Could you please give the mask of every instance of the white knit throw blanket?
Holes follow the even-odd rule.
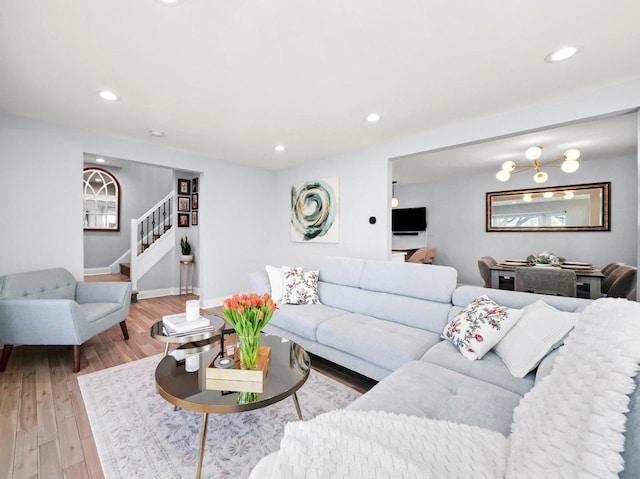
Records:
[[[400,478],[423,479],[494,479],[503,476],[509,441],[502,434],[477,427],[429,419],[372,411],[333,411],[306,422],[288,423],[271,477],[281,479],[395,479]]]
[[[585,309],[583,316],[567,339],[554,364],[552,372],[524,396],[514,413],[511,438],[511,449],[508,461],[507,477],[520,479],[535,478],[616,478],[624,466],[621,454],[624,447],[625,414],[628,410],[629,396],[635,389],[634,379],[640,362],[640,304],[622,299],[599,299]]]
[[[477,427],[436,420],[369,411],[333,411],[309,421],[288,424],[270,478],[334,478],[485,478],[489,479],[564,478],[615,478],[623,468],[621,453],[623,449],[625,417],[640,358],[640,304],[624,300],[602,299],[590,305],[566,341],[555,362],[552,372],[527,394],[516,409],[510,440],[498,433]]]

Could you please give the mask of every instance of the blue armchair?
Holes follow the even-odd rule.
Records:
[[[74,353],[74,372],[80,371],[80,345],[85,341],[119,323],[125,340],[129,338],[125,321],[128,316],[131,298],[131,284],[126,282],[77,282],[70,272],[62,268],[6,275],[0,278],[0,344],[4,344],[0,361],[0,372],[4,371],[14,345],[72,345]]]

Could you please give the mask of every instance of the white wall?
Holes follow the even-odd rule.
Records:
[[[22,127],[13,124],[0,116],[0,206],[0,275],[11,273],[64,266],[79,279],[83,275],[82,170],[83,153],[72,140],[59,135],[45,127],[40,128]],[[68,234],[72,230],[76,234]]]
[[[274,174],[263,170],[248,168],[174,149],[165,148],[159,145],[131,141],[6,115],[0,115],[0,199],[4,206],[15,204],[15,208],[3,207],[1,217],[4,234],[0,235],[0,275],[16,272],[59,266],[67,268],[80,280],[83,275],[82,181],[83,152],[99,152],[103,155],[194,172],[201,172],[199,222],[199,287],[202,301],[212,303],[234,292],[248,290],[247,272],[260,268],[268,251],[268,241],[272,220],[270,216]],[[175,261],[170,273],[177,281],[179,265]]]
[[[386,156],[373,157],[366,152],[345,157],[334,158],[305,165],[279,172],[273,186],[275,201],[273,208],[272,246],[267,257],[267,263],[272,264],[303,265],[311,255],[325,255],[346,256],[387,260],[389,249],[388,244],[388,213],[390,206],[386,200],[389,196],[388,175],[389,165]],[[340,243],[292,242],[290,233],[291,185],[324,178],[339,177],[340,185]],[[376,224],[370,224],[368,220],[372,216],[376,217]]]
[[[569,260],[590,262],[600,267],[615,260],[634,266],[637,261],[636,253],[638,205],[637,160],[635,156],[605,160],[583,161],[579,170],[571,175],[563,174],[560,170],[551,172],[549,181],[543,186],[552,186],[611,181],[611,232],[485,232],[485,192],[537,187],[532,181],[530,174],[513,175],[507,184],[497,181],[493,173],[423,184],[405,185],[396,185],[396,194],[402,205],[410,206],[428,205],[430,219],[428,227],[430,246],[439,247],[434,263],[454,266],[459,274],[458,282],[482,285],[477,266],[477,259],[487,254],[499,260],[521,258],[544,251],[550,251]]]
[[[135,142],[0,114],[0,196],[3,205],[22,202],[18,208],[1,210],[5,235],[0,235],[0,274],[52,266],[66,266],[78,278],[82,277],[83,254],[81,212],[82,152],[100,152],[104,155],[201,173],[199,266],[201,299],[208,305],[233,292],[248,289],[247,272],[263,268],[264,263],[302,263],[312,254],[332,254],[376,258],[389,258],[391,248],[390,215],[391,180],[389,158],[512,134],[640,107],[640,79],[533,105],[498,114],[432,129],[360,151],[273,173],[164,147],[160,138],[147,143]],[[341,177],[341,239],[338,245],[291,244],[289,224],[289,189],[293,183],[334,176]],[[596,233],[585,233],[580,237],[589,242]],[[377,216],[377,225],[368,225],[369,216]],[[51,191],[52,181],[57,189],[54,203]],[[466,197],[464,179],[457,183]],[[429,244],[437,244],[439,239],[429,236]],[[483,218],[483,203],[480,203],[479,217]],[[617,208],[620,198],[614,198],[613,208]],[[638,201],[636,191],[630,201]],[[430,208],[430,224],[435,220]]]

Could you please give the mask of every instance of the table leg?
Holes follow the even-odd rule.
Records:
[[[204,449],[206,438],[207,429],[208,421],[208,413],[203,413],[202,418],[201,430],[198,463],[197,470],[196,479],[200,479],[201,475],[203,460]]]
[[[165,345],[164,356],[165,358],[168,355],[169,345],[168,341]]]
[[[292,396],[296,410],[299,420],[303,421],[303,417],[301,411],[301,410],[297,396],[297,395],[295,392]]]
[[[491,270],[491,288],[495,289],[499,289],[499,282],[500,274],[501,272],[497,270]]]

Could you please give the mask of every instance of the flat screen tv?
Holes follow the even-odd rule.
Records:
[[[398,208],[392,209],[392,232],[396,233],[425,231],[427,226],[426,217],[426,207],[418,207],[416,208]]]

